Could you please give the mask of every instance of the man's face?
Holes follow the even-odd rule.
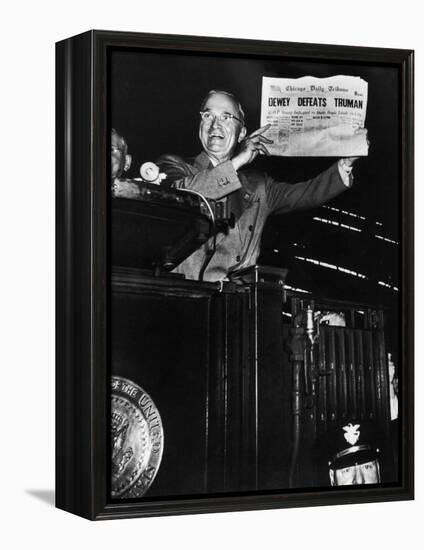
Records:
[[[125,154],[124,145],[120,136],[114,132],[112,132],[111,139],[111,175],[112,179],[119,178],[124,171],[128,170],[131,163],[131,156]]]
[[[233,155],[238,142],[245,138],[246,130],[242,123],[235,119],[230,119],[224,122],[217,117],[223,113],[228,113],[238,118],[241,118],[237,106],[230,97],[224,94],[216,93],[209,97],[202,111],[209,111],[213,115],[209,121],[201,120],[199,131],[200,140],[206,153],[220,163],[231,159]]]
[[[371,484],[380,483],[380,476],[378,459],[361,464],[357,464],[334,470],[330,470],[330,475],[331,485],[346,485]]]

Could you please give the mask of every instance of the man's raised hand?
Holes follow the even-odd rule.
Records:
[[[265,144],[270,144],[274,142],[262,135],[271,127],[271,124],[267,124],[247,136],[240,142],[238,151],[236,155],[232,160],[233,165],[236,171],[243,166],[251,163],[257,156],[259,154],[269,155],[270,154]]]

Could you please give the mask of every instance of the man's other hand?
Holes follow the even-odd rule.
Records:
[[[342,159],[343,165],[347,168],[352,168],[353,165],[355,161],[359,159],[361,157],[347,157]],[[365,135],[368,147],[369,148],[370,143],[368,137],[367,138],[368,130],[364,128],[360,128],[355,131],[355,134],[360,135]]]

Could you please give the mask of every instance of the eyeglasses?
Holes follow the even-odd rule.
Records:
[[[225,112],[217,114],[210,111],[202,111],[200,113],[202,121],[206,123],[211,123],[214,119],[218,119],[219,122],[226,124],[230,123],[234,119],[238,121],[243,125],[243,121],[231,113]]]

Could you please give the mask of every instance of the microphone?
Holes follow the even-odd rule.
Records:
[[[141,165],[140,169],[140,173],[142,180],[148,183],[160,184],[162,180],[166,178],[166,174],[160,173],[159,167],[155,163],[151,162],[146,162]]]

